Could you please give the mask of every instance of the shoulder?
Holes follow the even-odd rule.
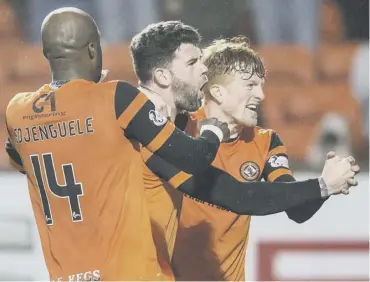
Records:
[[[120,82],[120,81],[116,80],[118,81],[111,81],[105,82],[93,83],[94,87],[100,90],[104,91],[104,93],[108,92],[113,93],[115,93],[116,89],[118,86]]]
[[[18,93],[15,95],[13,97],[9,102],[6,109],[6,116],[7,120],[11,119],[13,115],[18,115],[19,111],[22,111],[28,105],[33,103],[40,93],[40,91],[37,91],[33,92],[22,92]]]
[[[253,141],[257,143],[260,143],[269,144],[275,133],[276,132],[271,129],[267,129],[256,126],[255,126],[251,128],[244,128],[242,135],[243,133],[243,137],[241,138],[249,141]]]
[[[137,87],[133,85],[126,81],[120,80],[113,80],[111,81],[98,83],[98,85],[102,85],[102,87],[106,87],[125,92],[132,92],[139,93],[140,91]]]
[[[253,128],[256,135],[258,136],[262,136],[266,138],[269,138],[275,134],[276,134],[274,130],[270,129],[261,128],[261,127],[256,126]]]
[[[257,136],[260,138],[262,138],[269,141],[270,146],[270,150],[278,146],[282,146],[283,144],[278,134],[274,130],[270,129],[266,129],[256,126],[254,128],[255,136]]]
[[[249,128],[245,128],[242,133],[241,137],[239,140],[244,142],[251,143],[255,144],[262,153],[265,153],[270,151],[277,147],[283,146],[283,144],[279,137],[275,131],[271,129],[262,128],[257,126]]]

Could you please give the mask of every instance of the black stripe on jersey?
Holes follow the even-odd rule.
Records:
[[[139,90],[128,83],[127,82],[119,81],[117,84],[115,94],[115,110],[116,118],[118,119],[127,108],[140,92]]]
[[[19,154],[13,146],[11,142],[11,140],[9,136],[5,144],[5,149],[10,158],[18,165],[21,167],[23,167],[23,163],[21,158]],[[22,170],[21,172],[23,173]]]
[[[271,138],[269,150],[270,151],[276,148],[276,147],[283,146],[283,144],[279,137],[276,133],[277,132],[273,132]]]
[[[154,154],[146,161],[146,166],[156,175],[160,178],[165,181],[168,181],[174,176],[181,171],[172,165],[166,162],[158,156]]]
[[[272,167],[269,161],[270,160],[272,156],[271,157],[266,161],[265,166],[262,175],[265,180],[267,180],[268,175],[274,171],[274,170],[282,168],[288,169],[290,169],[284,166]],[[288,156],[285,154],[279,153],[281,154],[277,154],[273,155],[279,157],[279,156],[283,156],[288,159]]]
[[[187,112],[183,112],[176,115],[175,122],[176,127],[183,131],[185,130],[189,120],[189,114]]]
[[[148,145],[160,132],[164,127],[166,123],[162,125],[158,126],[153,126],[153,121],[150,120],[148,113],[150,108],[154,108],[154,105],[149,99],[140,109],[128,125],[125,131],[130,136],[134,136],[135,140],[140,140],[140,142],[144,147]]]

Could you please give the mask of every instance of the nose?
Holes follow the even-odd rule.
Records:
[[[261,101],[263,101],[265,98],[264,92],[262,88],[263,87],[258,87],[258,88],[255,92],[255,97]]]
[[[203,62],[202,65],[202,73],[203,75],[207,74],[208,70],[208,68]]]

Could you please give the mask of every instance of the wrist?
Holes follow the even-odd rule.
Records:
[[[221,143],[223,139],[223,134],[222,130],[218,127],[214,125],[206,124],[207,125],[203,125],[200,129],[200,134],[201,136],[204,131],[210,131],[214,133],[218,138]]]
[[[321,175],[318,179],[319,184],[320,188],[321,197],[324,198],[326,198],[330,196],[329,193],[329,191],[324,179],[323,178]]]

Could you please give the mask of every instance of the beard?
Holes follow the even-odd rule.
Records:
[[[173,81],[171,87],[171,89],[175,99],[174,100],[176,108],[181,111],[193,112],[197,110],[201,107],[202,101],[201,102],[202,97],[198,88],[191,85],[180,79],[173,74]]]

